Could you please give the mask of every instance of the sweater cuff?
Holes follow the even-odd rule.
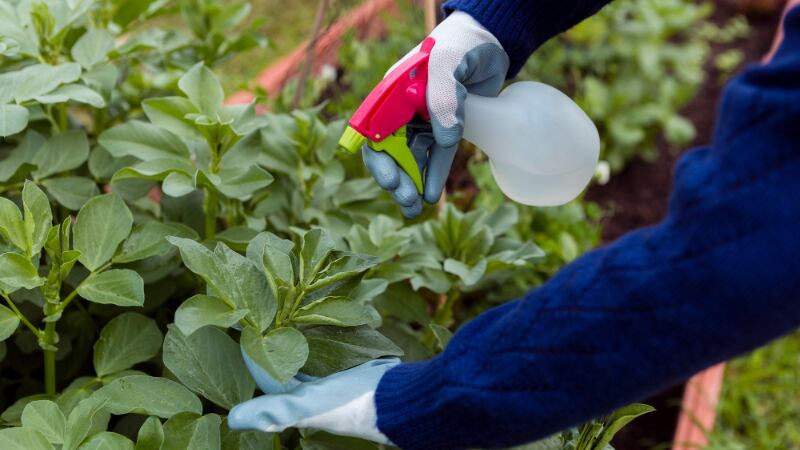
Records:
[[[375,394],[375,400],[377,412],[377,426],[394,444],[405,450],[444,449],[452,448],[454,443],[448,441],[444,420],[444,416],[441,412],[440,399],[444,397],[441,392],[447,385],[445,378],[446,370],[439,357],[423,362],[401,364],[388,371],[381,379]]]
[[[520,70],[533,52],[544,41],[534,33],[532,19],[527,13],[532,9],[527,0],[450,0],[442,6],[447,15],[456,10],[467,13],[493,34],[498,40],[509,57],[510,65],[507,78],[513,78]]]

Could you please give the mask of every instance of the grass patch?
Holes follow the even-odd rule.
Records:
[[[766,450],[783,449],[800,450],[800,330],[792,334],[731,362],[727,368],[716,427],[712,435],[709,450]]]

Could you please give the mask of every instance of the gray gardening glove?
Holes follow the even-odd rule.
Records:
[[[421,213],[422,199],[431,204],[436,203],[441,195],[463,132],[464,116],[464,102],[468,93],[484,96],[497,96],[504,82],[509,66],[509,59],[498,40],[487,30],[468,14],[457,10],[439,24],[430,35],[436,42],[431,52],[428,64],[427,105],[431,120],[432,138],[423,131],[421,137],[417,137],[414,130],[409,130],[409,145],[424,175],[423,196],[419,195],[410,177],[401,170],[390,156],[383,152],[376,152],[365,145],[362,149],[365,164],[379,185],[390,193],[400,205],[405,216],[412,219]],[[419,45],[391,68],[389,72],[411,55],[419,53]]]

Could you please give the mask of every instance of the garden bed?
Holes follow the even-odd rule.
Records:
[[[2,393],[6,408],[0,416],[3,440],[37,442],[36,449],[113,442],[122,449],[157,440],[163,449],[188,449],[195,440],[218,443],[212,448],[326,448],[325,438],[290,430],[276,435],[232,432],[225,423],[228,410],[257,392],[240,355],[242,350],[278,381],[288,381],[300,372],[323,377],[376,357],[402,354],[410,361],[429,358],[443,349],[452,331],[477,314],[545,281],[558,269],[597,243],[596,206],[579,200],[561,208],[526,208],[508,203],[490,179],[485,161],[457,164],[453,184],[466,189],[451,196],[453,202],[412,222],[403,222],[396,204],[377,188],[358,158],[344,158],[335,147],[344,124],[340,118],[355,107],[391,62],[420,38],[421,27],[402,22],[406,34],[388,33],[380,52],[344,46],[344,68],[335,84],[305,91],[309,107],[322,97],[335,99],[323,107],[290,110],[280,96],[272,96],[272,114],[256,115],[256,104],[223,104],[224,87],[211,68],[265,43],[256,25],[243,22],[251,11],[249,4],[186,0],[176,10],[153,8],[130,10],[108,2],[73,2],[52,11],[44,2],[33,11],[0,9],[0,23],[15,36],[0,40],[0,75],[10,88],[0,103],[0,167],[3,214],[0,243],[2,276],[0,314]],[[624,171],[608,185],[588,194],[617,213],[604,222],[622,221],[617,232],[657,220],[664,211],[651,204],[669,189],[669,171],[674,158],[661,143],[654,163]],[[643,16],[666,4],[678,13],[673,31],[703,47],[704,41],[686,25],[701,22],[704,10],[688,0],[642,0],[614,15],[601,13],[598,24],[615,34],[618,17]],[[602,449],[617,426],[650,409],[635,405],[549,440],[559,448]],[[687,135],[673,97],[661,117],[641,127],[651,134],[669,122]],[[592,55],[591,45],[598,41],[595,27],[569,37],[579,52]],[[330,58],[346,27],[333,25],[319,41]],[[180,15],[184,27],[133,26]],[[348,22],[359,29],[379,12],[363,10]],[[625,81],[597,72],[596,87],[625,85]],[[616,54],[634,80],[646,85],[628,56]],[[705,115],[693,117],[703,134],[708,132],[713,105]],[[617,157],[616,171],[636,152],[630,142]],[[629,175],[650,166],[659,179]],[[601,114],[594,119],[604,128],[618,116]],[[302,63],[301,48],[281,73]],[[557,44],[543,54],[558,63]],[[635,197],[641,184],[645,183],[649,197]],[[646,214],[633,206],[652,205]],[[557,63],[547,75],[559,77]],[[376,0],[363,8],[392,2]],[[657,36],[657,46],[672,43]]]

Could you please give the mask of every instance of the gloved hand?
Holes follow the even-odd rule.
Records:
[[[409,145],[424,175],[423,196],[419,195],[410,177],[402,171],[388,154],[371,150],[366,144],[362,149],[364,162],[379,185],[390,193],[401,206],[404,215],[409,218],[416,217],[421,212],[423,199],[428,203],[436,203],[441,195],[463,132],[464,116],[464,101],[468,93],[484,96],[497,96],[504,82],[509,66],[509,58],[499,42],[494,36],[467,13],[455,11],[436,27],[430,35],[436,40],[428,61],[427,103],[432,125],[432,137],[424,133],[419,137],[409,128]],[[391,68],[389,72],[411,55],[420,51],[418,46]]]
[[[290,427],[311,428],[345,436],[361,438],[384,444],[392,444],[389,440],[377,427],[377,413],[374,401],[374,394],[380,380],[384,373],[401,362],[397,358],[375,360],[324,378],[296,380],[282,386],[245,355],[245,363],[258,385],[266,395],[242,403],[234,407],[228,415],[228,425],[235,430],[258,430],[266,432],[280,432]],[[276,389],[280,392],[288,388],[288,393],[272,393]]]

